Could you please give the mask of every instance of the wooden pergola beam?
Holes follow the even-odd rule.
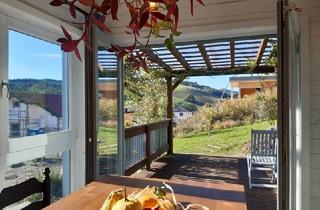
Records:
[[[180,78],[175,80],[173,85],[172,88],[173,92],[187,77],[188,76],[184,76]]]
[[[154,52],[151,48],[148,48],[144,50],[146,56],[152,61],[156,63],[160,66],[164,68],[167,72],[173,72],[173,69],[168,65],[155,53]]]
[[[256,58],[256,66],[258,67],[260,65],[262,57],[264,53],[268,43],[269,39],[264,39],[262,40],[261,40],[258,52]]]
[[[186,74],[187,77],[192,76],[216,76],[223,75],[242,74],[246,74],[265,73],[275,73],[275,67],[271,66],[261,66],[257,67],[254,69],[253,70],[245,66],[241,67],[236,67],[232,69],[233,68],[227,67],[223,68],[219,67],[211,69],[200,69],[189,71],[190,72],[184,71],[173,71],[173,76],[177,75],[179,76],[182,74]]]
[[[235,43],[236,42],[232,41],[230,43],[230,56],[231,64],[231,68],[234,68],[235,66]]]
[[[205,48],[204,44],[199,44],[197,45],[202,56],[205,62],[208,69],[212,69],[212,65],[211,64],[210,59]]]
[[[192,68],[187,62],[175,46],[173,46],[169,48],[168,49],[177,60],[187,71],[191,71],[192,69]]]

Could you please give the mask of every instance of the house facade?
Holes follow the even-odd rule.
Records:
[[[239,89],[238,94],[237,93],[238,98],[242,98],[247,95],[251,95],[265,90],[269,90],[276,91],[277,85],[277,76],[273,75],[273,76],[264,75],[260,75],[258,76],[249,76],[241,77],[239,76],[230,78],[230,82],[232,93],[233,91],[234,87],[235,88]],[[233,98],[233,93],[230,97]]]
[[[174,117],[174,122],[178,122],[186,119],[191,116],[193,112],[181,106],[177,106],[173,109]]]

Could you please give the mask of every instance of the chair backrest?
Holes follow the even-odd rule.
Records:
[[[34,209],[33,210],[41,209],[49,205],[50,205],[50,175],[49,177],[50,172],[49,168],[45,168],[44,172],[44,177],[43,182],[38,181],[36,178],[31,178],[19,184],[9,187],[3,189],[0,194],[0,210],[6,207],[16,203],[36,193],[42,193],[43,195],[42,199],[43,200],[32,203],[23,209],[24,210]]]
[[[270,156],[275,157],[277,154],[276,148],[277,132],[276,130],[252,130],[251,133],[251,155],[254,156]]]

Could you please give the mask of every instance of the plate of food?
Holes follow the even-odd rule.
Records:
[[[189,204],[185,206],[180,202],[176,200],[175,196],[174,191],[170,185],[163,183],[163,186],[159,187],[153,186],[147,186],[143,189],[139,191],[133,193],[127,196],[126,188],[120,188],[115,190],[111,192],[103,204],[100,210],[181,210],[208,210],[210,209],[202,205],[196,204]]]

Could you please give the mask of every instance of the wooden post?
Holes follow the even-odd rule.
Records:
[[[173,92],[172,81],[172,77],[168,77],[167,80],[167,117],[170,121],[168,128],[168,142],[169,148],[167,152],[169,154],[173,154],[173,128],[172,124],[173,120]]]
[[[145,128],[146,132],[146,158],[147,158],[146,162],[146,166],[147,170],[150,170],[151,168],[151,161],[152,163],[151,156],[151,138],[149,137],[151,137],[150,133],[151,135],[150,129],[148,125],[147,124]]]

